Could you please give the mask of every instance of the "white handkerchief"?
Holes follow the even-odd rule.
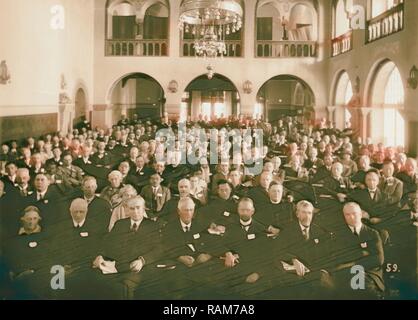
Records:
[[[226,217],[229,217],[230,216],[230,212],[225,211],[223,215]]]
[[[294,265],[292,263],[292,265],[287,263],[283,261],[281,261],[282,264],[285,271],[296,271],[296,269]],[[306,267],[305,273],[309,273],[311,271],[307,268]]]
[[[115,266],[116,262],[117,261],[105,261],[101,264],[100,265],[100,270],[101,270],[103,274],[113,274],[118,273],[118,272]]]
[[[195,240],[200,238],[200,234],[198,233],[196,234],[194,234],[193,237]]]
[[[196,251],[193,245],[194,244],[187,244],[187,245],[194,253]]]

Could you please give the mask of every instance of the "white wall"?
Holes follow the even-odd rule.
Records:
[[[0,116],[37,114],[58,112],[58,99],[60,91],[61,74],[65,75],[68,93],[73,102],[78,88],[83,87],[86,93],[89,105],[93,100],[93,32],[94,28],[93,17],[94,0],[38,0],[34,1],[20,0],[1,0],[0,7],[0,60],[6,60],[11,74],[11,84],[5,85],[0,85]],[[65,30],[53,30],[50,25],[52,15],[50,11],[53,5],[62,5],[65,10]]]

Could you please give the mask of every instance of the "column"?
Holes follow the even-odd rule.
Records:
[[[362,107],[357,109],[358,111],[358,119],[359,119],[358,123],[360,127],[359,128],[359,135],[362,139],[365,142],[369,135],[368,129],[372,130],[371,129],[373,128],[368,128],[368,116],[372,110],[372,108],[364,107]],[[375,142],[377,141],[372,141]]]
[[[327,106],[328,118],[327,117],[328,122],[333,124],[335,127],[336,121],[335,115],[336,107],[334,106]]]

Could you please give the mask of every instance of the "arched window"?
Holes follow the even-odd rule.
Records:
[[[398,69],[395,67],[392,71],[389,77],[385,89],[384,108],[384,120],[385,144],[391,146],[405,146],[405,121],[398,109],[398,107],[402,107],[404,103],[404,91],[402,79]]]
[[[405,142],[405,120],[400,112],[404,106],[404,101],[405,91],[401,74],[398,68],[392,61],[387,60],[379,63],[377,70],[373,73],[371,98],[370,103],[372,107],[376,108],[376,111],[371,114],[371,135],[374,137],[380,137],[379,140],[383,140],[386,146],[404,146]],[[381,108],[381,113],[377,112]]]

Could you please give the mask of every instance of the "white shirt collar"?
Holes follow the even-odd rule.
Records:
[[[73,224],[76,229],[78,226],[81,227],[85,224],[86,219],[84,219],[79,223],[78,223],[74,220],[73,219]]]
[[[180,218],[180,222],[183,230],[184,232],[186,227],[188,227],[189,231],[191,228],[191,223],[192,225],[191,221],[189,224],[185,224]]]
[[[131,219],[130,218],[131,225],[131,229],[135,223],[138,227],[141,225],[141,224],[143,220],[144,219],[138,220],[140,221],[135,221]]]
[[[240,224],[243,226],[250,226],[252,223],[252,217],[251,219],[247,221],[242,221],[244,220],[240,219]]]
[[[278,204],[281,202],[279,201],[272,201],[270,198],[270,202],[273,204]]]
[[[83,197],[88,203],[89,204],[94,200],[96,196],[94,194],[93,197],[89,198],[88,198],[85,196]]]
[[[302,233],[306,228],[309,232],[310,229],[310,226],[305,227],[305,226],[302,225],[300,221],[299,220],[299,225],[301,229]]]
[[[358,235],[360,235],[361,227],[362,229],[362,224],[361,224],[358,226],[354,227],[349,225],[349,227],[352,233],[354,233],[354,229],[356,231]]]
[[[43,196],[41,197],[44,198],[46,193],[47,193],[47,190],[45,190],[45,191],[41,193],[42,192],[37,191],[37,198],[39,198],[39,196]]]

